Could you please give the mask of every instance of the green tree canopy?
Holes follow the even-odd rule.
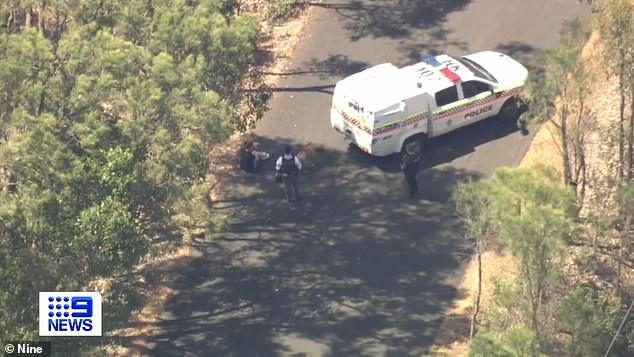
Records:
[[[0,275],[4,283],[0,298],[0,333],[7,338],[25,336],[34,331],[36,318],[33,308],[38,290],[78,288],[96,276],[107,276],[130,269],[145,253],[155,239],[177,236],[186,228],[211,226],[207,194],[201,184],[207,174],[209,149],[250,120],[263,114],[269,91],[251,68],[260,32],[258,20],[251,15],[235,15],[235,0],[85,0],[11,0],[0,2]],[[46,279],[31,279],[37,269],[46,271]],[[248,82],[248,96],[243,89]]]

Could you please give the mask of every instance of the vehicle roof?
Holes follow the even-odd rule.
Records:
[[[418,63],[401,68],[397,67],[390,63],[385,63],[374,66],[348,77],[342,81],[344,92],[366,110],[376,112],[393,106],[403,100],[424,94],[433,94],[452,85],[452,73],[458,76],[462,81],[469,80],[475,77],[470,70],[448,55],[428,56]],[[450,71],[445,71],[448,66]]]

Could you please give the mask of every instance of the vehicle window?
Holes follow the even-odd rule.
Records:
[[[463,83],[462,84],[463,92],[465,98],[469,98],[475,96],[484,92],[486,92],[490,91],[490,87],[486,84],[482,82],[476,81],[467,81]]]
[[[494,76],[490,73],[483,67],[477,63],[465,57],[459,57],[461,58],[456,58],[457,60],[471,70],[472,73],[478,77],[484,79],[495,82],[497,82]]]
[[[440,107],[454,102],[458,100],[458,94],[456,85],[451,87],[447,88],[440,91],[435,94],[436,103],[438,107]]]

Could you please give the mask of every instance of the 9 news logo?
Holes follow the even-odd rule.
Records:
[[[102,336],[102,301],[101,294],[97,292],[39,292],[39,336]]]

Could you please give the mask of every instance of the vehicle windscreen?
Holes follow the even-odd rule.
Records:
[[[476,76],[483,79],[498,83],[495,77],[479,64],[469,59],[464,57],[459,57],[461,58],[456,58],[459,62],[471,70],[474,74]]]

